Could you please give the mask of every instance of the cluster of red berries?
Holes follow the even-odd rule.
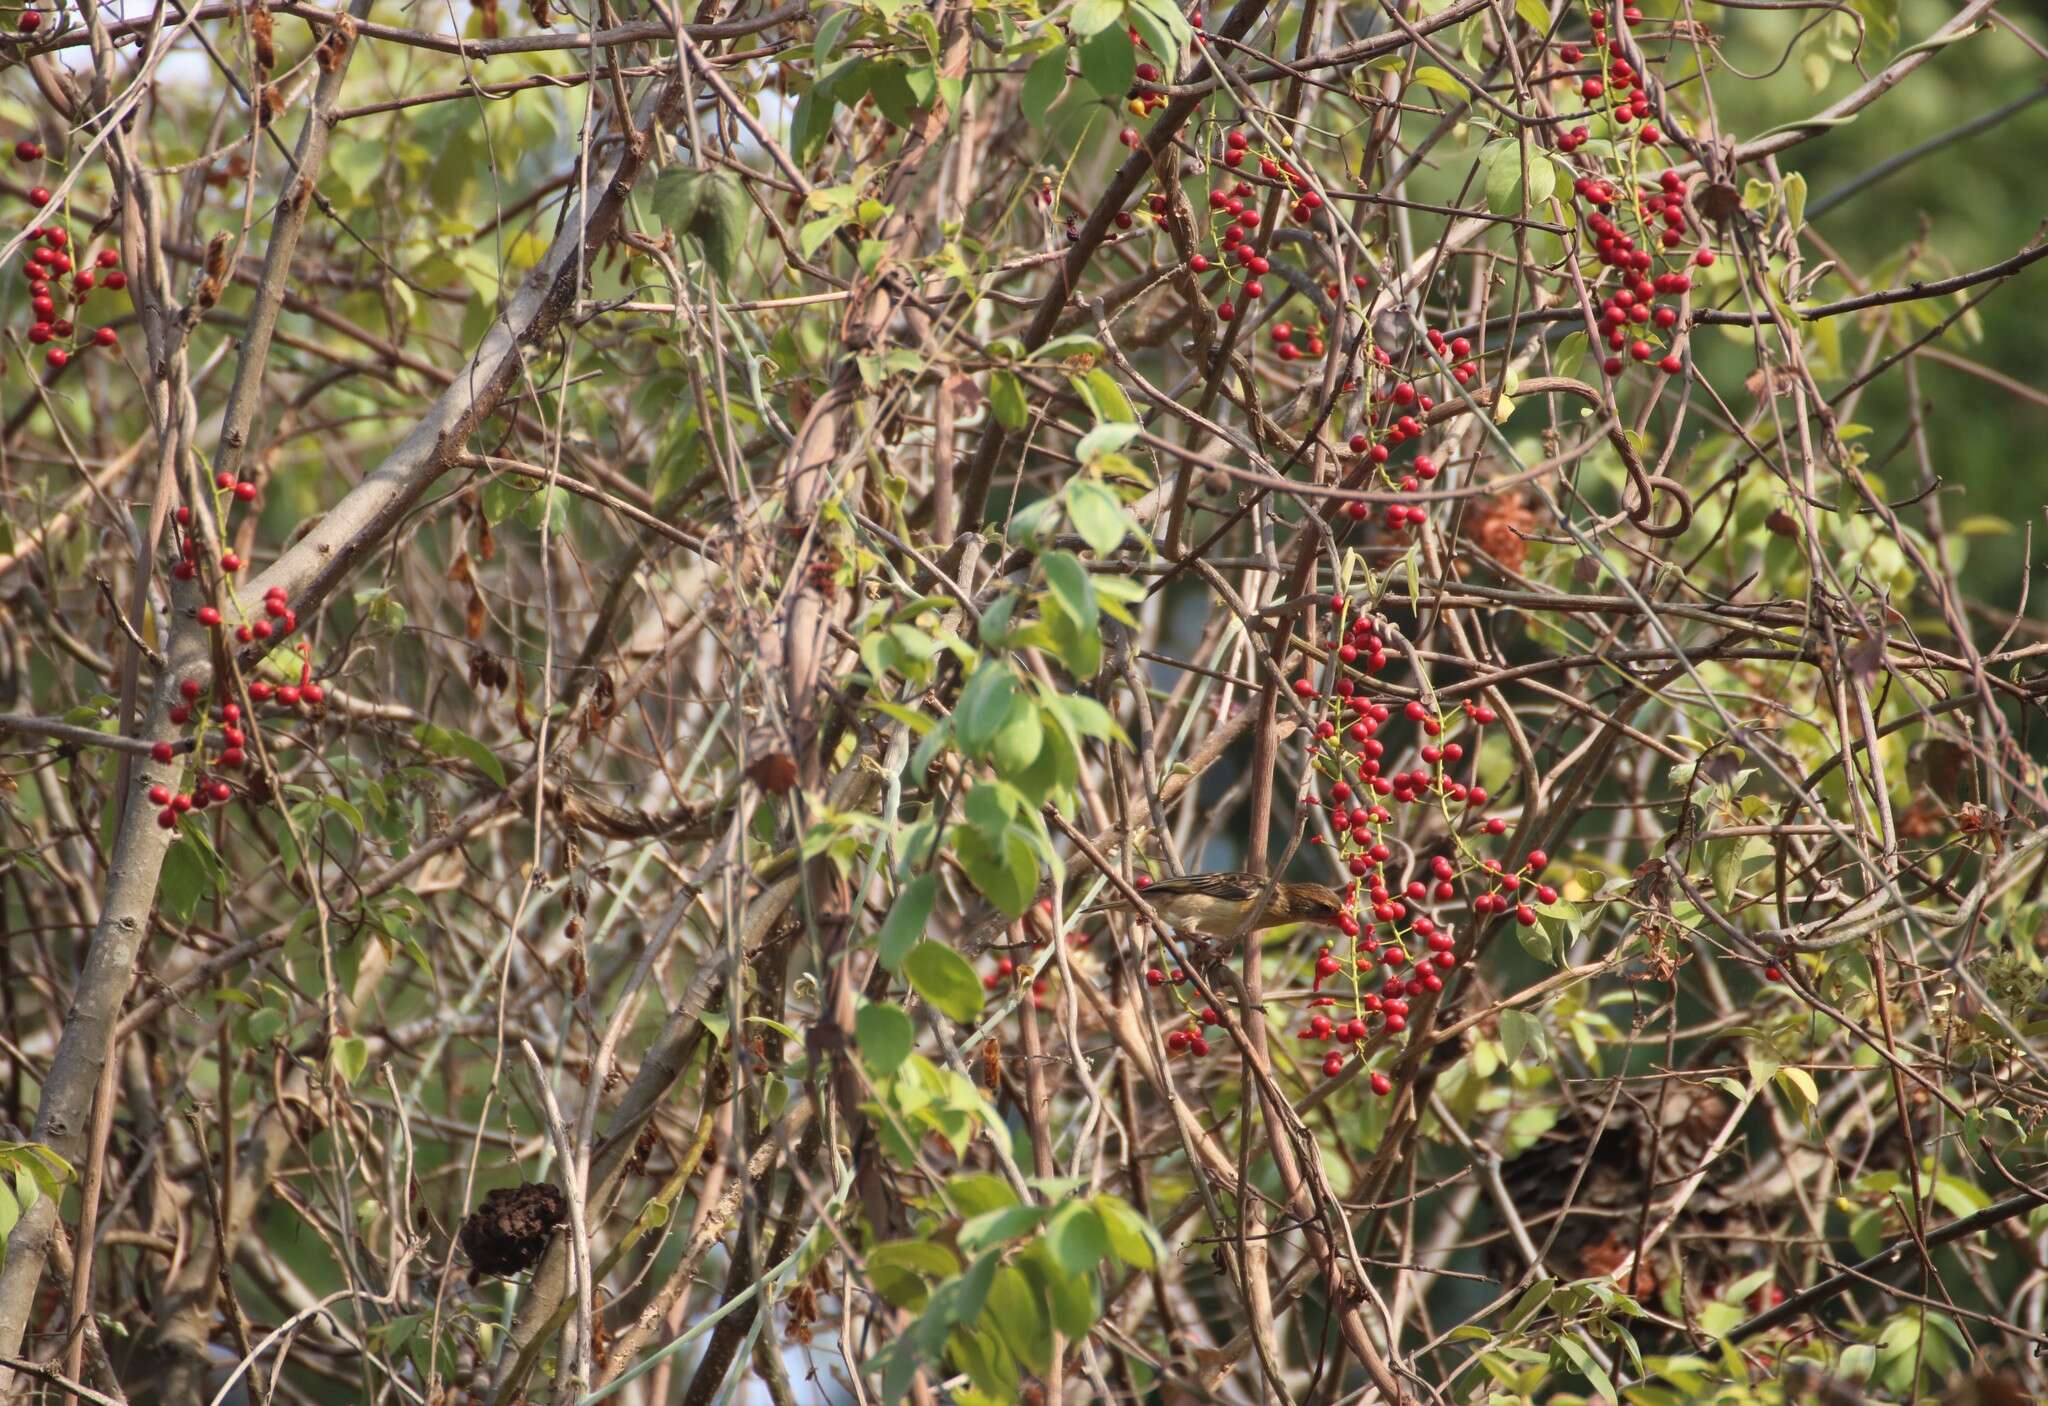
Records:
[[[1685,241],[1687,221],[1683,183],[1674,171],[1665,171],[1657,186],[1638,192],[1626,210],[1636,219],[1638,234],[1630,234],[1610,216],[1619,194],[1609,181],[1585,177],[1575,181],[1575,194],[1592,207],[1584,222],[1599,262],[1617,270],[1620,279],[1600,302],[1600,323],[1610,354],[1602,365],[1607,376],[1620,375],[1626,364],[1620,354],[1625,347],[1631,360],[1645,363],[1658,357],[1653,344],[1633,334],[1632,329],[1650,326],[1669,333],[1681,318],[1677,306],[1656,303],[1658,296],[1682,297],[1692,289],[1691,275],[1677,268],[1651,273],[1659,257],[1643,244],[1655,244],[1668,251]],[[1680,259],[1702,268],[1715,263],[1714,251],[1703,245]],[[1665,375],[1683,370],[1683,359],[1674,348],[1656,362]],[[1664,228],[1653,234],[1653,225],[1660,220]]]
[[[1544,850],[1531,850],[1520,872],[1513,874],[1506,874],[1496,859],[1483,860],[1482,868],[1499,876],[1497,888],[1478,894],[1471,901],[1472,912],[1479,915],[1508,912],[1512,907],[1517,923],[1522,926],[1534,926],[1538,916],[1535,908],[1520,896],[1525,889],[1539,903],[1547,905],[1557,902],[1559,895],[1553,886],[1538,881],[1537,877],[1547,865],[1548,858]]]
[[[22,266],[29,281],[32,320],[28,335],[30,343],[72,342],[70,346],[52,345],[45,354],[46,363],[54,370],[62,370],[77,351],[93,346],[112,350],[119,345],[118,332],[111,326],[101,326],[87,338],[77,341],[77,327],[71,317],[60,316],[56,300],[58,283],[69,274],[68,296],[71,303],[81,305],[97,287],[119,290],[126,286],[126,274],[119,269],[119,253],[111,247],[100,249],[84,267],[76,267],[68,248],[70,241],[68,231],[57,225],[38,225],[29,234],[37,242]],[[48,190],[39,186],[29,192],[29,201],[40,209],[47,205],[51,197]],[[17,156],[35,144],[25,142],[17,146]]]
[[[1250,183],[1240,180],[1229,186],[1215,185],[1207,198],[1216,253],[1198,252],[1190,257],[1187,267],[1198,275],[1219,268],[1228,273],[1239,297],[1248,302],[1261,298],[1266,291],[1262,279],[1272,268],[1264,246],[1263,215],[1251,203],[1257,193]],[[1259,170],[1266,179],[1285,183],[1292,199],[1287,214],[1298,222],[1310,221],[1324,200],[1295,165],[1260,154]],[[1251,139],[1240,129],[1227,132],[1220,160],[1229,169],[1239,169],[1251,154]],[[1218,316],[1225,321],[1235,320],[1240,310],[1235,298],[1226,298],[1218,305]],[[1149,198],[1148,208],[1154,216],[1164,216],[1167,210],[1166,196],[1157,193]],[[1281,360],[1292,360],[1302,352],[1281,350]],[[1363,275],[1356,275],[1353,282],[1361,291],[1368,286]],[[1326,290],[1333,299],[1342,292],[1334,283]],[[1292,343],[1291,334],[1276,338],[1276,343]],[[1320,354],[1320,347],[1308,354]]]
[[[1211,1046],[1205,1035],[1206,1028],[1222,1026],[1223,1022],[1219,1012],[1213,1007],[1205,1007],[1198,1018],[1191,1014],[1188,1027],[1174,1029],[1165,1036],[1165,1044],[1170,1055],[1187,1054],[1197,1059],[1211,1054]]]
[[[289,608],[283,588],[274,586],[266,594],[267,614],[277,621],[276,627],[260,620],[241,628],[238,636],[242,644],[269,638],[274,631],[280,635],[289,634],[296,625],[296,616]],[[193,519],[190,507],[182,504],[174,513],[179,559],[172,568],[172,576],[178,581],[190,581],[196,577],[200,539],[191,529]],[[252,504],[258,496],[255,484],[223,472],[216,475],[214,486],[234,502]],[[230,548],[223,551],[218,562],[221,573],[231,577],[247,565],[237,551]],[[220,625],[223,619],[217,608],[207,604],[196,611],[199,622],[211,628]]]
[[[1605,293],[1599,308],[1599,333],[1607,345],[1601,368],[1608,377],[1621,376],[1630,363],[1652,363],[1666,375],[1683,371],[1684,359],[1677,345],[1659,346],[1641,333],[1652,327],[1671,335],[1683,316],[1679,307],[1658,297],[1682,299],[1693,287],[1686,266],[1708,267],[1716,261],[1714,251],[1703,243],[1683,252],[1697,236],[1687,209],[1686,183],[1675,171],[1666,169],[1654,184],[1625,181],[1621,187],[1596,171],[1574,178],[1574,197],[1587,208],[1580,223],[1599,263],[1617,271],[1619,281]],[[1590,44],[1602,63],[1601,73],[1582,79],[1578,91],[1588,105],[1605,100],[1604,114],[1616,133],[1624,132],[1633,122],[1636,141],[1654,147],[1664,135],[1647,118],[1651,106],[1643,75],[1626,57],[1618,35],[1642,16],[1632,5],[1617,11],[1612,25],[1606,12],[1596,8],[1588,17],[1594,32]],[[1568,156],[1591,139],[1588,127],[1581,125],[1561,133],[1555,145]],[[1560,45],[1559,58],[1568,65],[1580,63],[1586,51],[1576,42]]]
[[[1635,137],[1640,143],[1653,146],[1661,142],[1663,134],[1649,118],[1651,110],[1650,97],[1642,74],[1627,60],[1621,44],[1608,34],[1608,15],[1596,8],[1588,18],[1594,33],[1590,43],[1595,51],[1606,56],[1601,74],[1585,77],[1578,85],[1579,96],[1590,106],[1603,102],[1605,115],[1618,131],[1636,123]],[[1558,140],[1559,150],[1570,153],[1589,140],[1589,130],[1583,125],[1565,132]],[[1578,42],[1562,44],[1558,55],[1565,64],[1578,64],[1585,52]],[[1623,26],[1640,21],[1643,13],[1631,5],[1618,12]]]
[[[181,815],[232,799],[233,787],[218,773],[239,771],[247,765],[245,718],[241,705],[225,700],[209,711],[204,701],[211,689],[194,678],[179,683],[181,702],[169,711],[168,720],[177,727],[187,727],[197,721],[200,730],[193,747],[201,751],[211,742],[217,747],[206,768],[201,769],[189,792],[175,794],[161,784],[148,792],[152,803],[162,807],[157,822],[165,829],[175,828]],[[276,686],[260,679],[248,683],[248,697],[255,704],[275,703],[287,709],[324,703],[324,688],[312,680],[310,662],[302,656],[299,684]],[[160,765],[173,763],[179,748],[169,741],[156,743],[150,754]]]
[[[1421,438],[1424,428],[1418,415],[1426,415],[1438,402],[1421,388],[1417,379],[1392,375],[1392,360],[1384,348],[1374,347],[1372,353],[1375,366],[1389,373],[1377,395],[1369,398],[1366,418],[1348,437],[1347,446],[1360,459],[1346,483],[1357,487],[1368,475],[1376,475],[1382,486],[1413,493],[1438,476],[1440,468],[1432,457],[1418,453],[1398,478],[1388,465],[1401,445]],[[1462,335],[1448,339],[1434,327],[1425,330],[1437,364],[1450,366],[1450,375],[1460,387],[1469,383],[1477,371],[1471,342]],[[1420,506],[1396,503],[1388,505],[1382,523],[1389,531],[1397,532],[1428,520],[1426,511]],[[1362,523],[1370,514],[1364,501],[1346,502],[1344,512],[1351,520]]]
[[[1162,74],[1157,65],[1149,61],[1137,63],[1134,72],[1135,81],[1127,96],[1127,109],[1132,116],[1142,118],[1165,106],[1167,100],[1166,95],[1154,86],[1161,82]],[[1120,138],[1126,146],[1135,147],[1138,143],[1134,129],[1125,128]],[[1147,47],[1136,29],[1128,29],[1134,47]]]
[[[1012,958],[1005,956],[997,960],[994,970],[984,975],[983,980],[984,989],[991,992],[997,990],[1001,985],[1018,983],[1025,979],[1029,969],[1018,965]],[[1045,1008],[1048,983],[1044,976],[1033,976],[1031,980],[1031,997],[1034,1009]]]
[[[1026,917],[1026,929],[1033,948],[1045,948],[1052,942],[1054,931],[1054,905],[1048,897],[1039,901]],[[1025,969],[1008,957],[1001,957],[982,979],[985,991],[995,992],[1003,983],[1021,980]],[[1091,945],[1092,933],[1076,928],[1063,933],[1062,940],[1071,949],[1084,949]],[[1044,1009],[1046,1002],[1047,982],[1045,976],[1036,976],[1032,984],[1033,1008]],[[1141,875],[1140,884],[1147,882]]]
[[[1476,730],[1499,720],[1493,708],[1473,700],[1457,714],[1437,712],[1419,698],[1401,703],[1399,717],[1415,729],[1415,767],[1388,769],[1386,744],[1378,734],[1397,717],[1393,706],[1370,695],[1360,683],[1385,670],[1390,658],[1380,627],[1363,611],[1344,623],[1350,603],[1339,595],[1328,603],[1340,621],[1339,676],[1327,694],[1311,679],[1297,679],[1293,690],[1305,701],[1320,701],[1330,715],[1318,721],[1311,757],[1329,783],[1322,797],[1341,860],[1352,877],[1345,896],[1351,905],[1335,922],[1353,944],[1347,958],[1326,945],[1314,962],[1314,990],[1348,971],[1353,977],[1352,1016],[1340,1022],[1318,1013],[1301,1033],[1301,1039],[1359,1047],[1377,1031],[1397,1035],[1405,1029],[1409,998],[1442,990],[1444,975],[1458,966],[1455,934],[1426,907],[1456,900],[1475,874],[1500,875],[1499,860],[1474,856],[1460,838],[1458,857],[1440,853],[1407,877],[1390,877],[1385,868],[1395,857],[1386,835],[1397,806],[1431,802],[1443,808],[1454,836],[1464,829],[1499,837],[1506,821],[1478,814],[1491,797],[1482,785],[1451,774],[1467,758],[1467,744],[1445,734],[1461,720]],[[1487,891],[1469,900],[1475,915],[1504,910],[1506,901]],[[1324,1055],[1321,1066],[1331,1078],[1343,1072],[1347,1057],[1341,1048]],[[1547,864],[1547,855],[1532,851],[1521,871],[1531,879]],[[1383,968],[1386,977],[1377,993],[1362,990],[1367,975]],[[1334,1006],[1337,998],[1318,994],[1311,1006]],[[1538,899],[1553,902],[1556,894],[1543,885]]]
[[[165,829],[175,828],[181,815],[232,799],[233,787],[224,777],[201,770],[189,792],[173,793],[163,785],[152,786],[148,794],[152,803],[163,808],[158,815],[158,824]],[[211,715],[219,725],[219,748],[211,764],[220,771],[236,771],[247,763],[240,705],[225,701]],[[181,727],[189,723],[196,712],[203,720],[208,715],[200,701],[207,690],[197,680],[187,679],[179,685],[183,702],[171,710],[170,720]],[[177,752],[172,743],[160,742],[151,751],[155,761],[169,764]],[[196,745],[203,745],[206,739],[203,731]]]
[[[1297,360],[1303,356],[1320,357],[1326,351],[1320,323],[1298,327],[1284,320],[1274,323],[1270,335],[1278,358],[1283,362]]]

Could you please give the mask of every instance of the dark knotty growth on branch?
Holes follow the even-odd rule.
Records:
[[[528,1183],[491,1190],[460,1228],[459,1242],[471,1265],[471,1283],[485,1277],[513,1277],[537,1266],[556,1230],[568,1220],[567,1200],[561,1189],[553,1183]]]

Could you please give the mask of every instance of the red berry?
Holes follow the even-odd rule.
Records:
[[[54,370],[61,370],[68,364],[69,354],[63,347],[51,347],[46,354],[46,362]]]
[[[51,199],[51,192],[45,187],[38,186],[31,189],[28,193],[28,202],[39,208],[49,205]]]
[[[220,625],[222,619],[220,611],[213,606],[207,605],[199,608],[197,614],[198,622],[210,628]]]
[[[18,142],[15,148],[15,154],[18,160],[25,163],[39,160],[43,155],[43,148],[36,142],[25,139]]]
[[[1119,133],[1119,141],[1128,148],[1135,149],[1140,143],[1141,137],[1136,128],[1126,126]]]
[[[118,334],[115,328],[108,326],[102,326],[94,332],[93,340],[96,345],[103,348],[112,348],[118,344]]]
[[[43,238],[50,247],[61,249],[68,243],[68,231],[58,227],[49,227],[44,231]]]
[[[166,807],[158,815],[157,822],[161,828],[168,830],[175,828],[178,822],[177,812]]]
[[[124,272],[117,269],[107,274],[103,284],[108,290],[118,291],[125,288],[127,280]]]
[[[1375,1071],[1370,1077],[1370,1085],[1374,1095],[1383,1097],[1388,1095],[1391,1091],[1391,1081],[1385,1073]]]
[[[100,269],[112,269],[119,263],[119,252],[112,247],[100,249],[95,256],[94,262]]]
[[[1767,981],[1780,982],[1785,978],[1781,969],[1775,965],[1769,965],[1764,968],[1763,975]]]
[[[151,752],[153,760],[161,764],[168,764],[174,759],[175,751],[172,745],[168,742],[158,742],[152,747]]]
[[[238,769],[245,763],[245,754],[240,748],[229,748],[220,754],[218,761],[222,767],[230,769]]]
[[[33,8],[23,10],[17,21],[19,31],[25,33],[32,33],[40,28],[43,19],[41,12]]]

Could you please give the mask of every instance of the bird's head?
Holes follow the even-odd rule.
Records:
[[[1345,912],[1345,899],[1338,892],[1324,885],[1312,883],[1297,883],[1283,886],[1288,920],[1295,921],[1333,923]]]

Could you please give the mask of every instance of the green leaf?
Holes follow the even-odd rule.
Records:
[[[1065,491],[1068,513],[1076,530],[1098,557],[1108,557],[1119,548],[1132,529],[1132,525],[1116,495],[1105,486],[1090,479],[1077,477],[1069,482]]]
[[[925,874],[915,878],[903,886],[891,907],[878,936],[878,958],[889,971],[896,971],[915,943],[923,938],[935,901],[937,882],[935,875]]]
[[[998,1271],[992,1283],[983,1321],[995,1330],[1013,1356],[1035,1374],[1044,1375],[1051,1366],[1053,1343],[1052,1323],[1046,1303],[1024,1272],[1015,1264],[1005,1264]]]
[[[506,779],[502,764],[494,753],[484,744],[468,734],[429,723],[422,723],[413,730],[413,737],[427,750],[443,756],[462,758],[472,763],[497,785],[503,787]]]
[[[1079,61],[1084,78],[1103,97],[1114,101],[1124,98],[1133,83],[1137,58],[1134,46],[1123,24],[1113,24],[1095,33],[1080,46]]]
[[[369,1054],[368,1042],[364,1037],[352,1035],[338,1038],[333,1042],[331,1049],[333,1063],[336,1073],[344,1084],[352,1085],[357,1082],[367,1065]]]
[[[1098,630],[1100,613],[1088,573],[1077,558],[1067,552],[1053,552],[1045,555],[1040,561],[1054,596],[1070,617],[1084,630]]]
[[[991,408],[999,424],[1006,430],[1017,431],[1024,428],[1029,418],[1029,408],[1022,381],[1012,372],[999,369],[990,374],[988,397]]]
[[[1618,1406],[1618,1397],[1612,1378],[1577,1338],[1569,1333],[1559,1334],[1555,1341],[1581,1374],[1585,1376],[1602,1398]]]
[[[1550,25],[1550,18],[1547,8],[1541,0],[1516,0],[1515,13],[1538,34],[1547,32]]]
[[[1045,742],[1045,732],[1038,708],[1027,699],[1019,699],[1020,706],[1013,708],[1009,719],[998,732],[992,743],[992,759],[999,775],[1009,777],[1026,771],[1039,757]]]
[[[1786,209],[1786,220],[1788,229],[1795,233],[1803,226],[1808,190],[1806,179],[1802,172],[1792,171],[1784,176],[1781,183]]]
[[[1045,129],[1048,113],[1066,87],[1068,76],[1066,47],[1062,46],[1040,57],[1028,68],[1020,99],[1022,111],[1030,125],[1041,132]]]
[[[1425,65],[1417,68],[1412,75],[1412,81],[1429,90],[1459,100],[1465,99],[1468,94],[1466,85],[1450,73],[1439,67]]]
[[[913,989],[931,1005],[959,1024],[969,1024],[979,1016],[984,1007],[984,989],[969,963],[951,948],[937,942],[923,941],[912,949],[904,963],[904,973]]]
[[[1069,17],[1069,29],[1076,36],[1086,38],[1120,22],[1124,11],[1123,0],[1079,0]]]
[[[899,1007],[891,1004],[869,1003],[860,1008],[856,1016],[856,1040],[863,1060],[876,1077],[885,1078],[895,1073],[911,1052],[915,1037],[914,1026],[908,1014]]]
[[[956,1241],[965,1252],[973,1254],[1032,1233],[1045,1219],[1048,1208],[1038,1205],[1015,1203],[972,1216],[962,1223],[956,1234]]]
[[[1810,1117],[1819,1103],[1819,1092],[1812,1076],[1803,1068],[1788,1065],[1776,1072],[1775,1079],[1786,1092],[1789,1098],[1802,1118]]]
[[[1092,368],[1077,384],[1085,387],[1087,397],[1101,420],[1107,422],[1136,422],[1139,418],[1136,409],[1119,383],[1104,368]]]
[[[985,896],[1010,918],[1022,917],[1035,896],[1039,872],[1038,861],[1024,835],[1011,826],[992,838],[973,828],[955,828],[954,849],[971,882]]]
[[[1111,1250],[1111,1242],[1100,1215],[1090,1203],[1069,1201],[1056,1210],[1046,1228],[1047,1244],[1056,1262],[1070,1274],[1078,1275],[1091,1272]]]
[[[1130,1205],[1118,1197],[1106,1193],[1093,1198],[1092,1203],[1104,1228],[1110,1249],[1125,1266],[1148,1272],[1164,1257],[1165,1247],[1156,1229]]]
[[[813,64],[815,69],[823,69],[831,62],[840,40],[850,23],[859,17],[859,10],[850,4],[831,10],[819,25],[813,47]]]
[[[891,61],[874,63],[870,89],[876,105],[891,122],[902,127],[912,126],[937,98],[937,70],[933,65],[927,64],[913,66]]]
[[[985,754],[996,734],[1007,722],[1013,705],[1019,701],[1015,677],[1008,666],[996,660],[984,660],[962,688],[954,718],[961,745],[975,755]]]
[[[954,1207],[961,1216],[970,1218],[995,1210],[1018,1204],[1017,1194],[1003,1179],[991,1173],[964,1172],[951,1177],[947,1183],[947,1191]]]
[[[1530,1054],[1533,1062],[1541,1062],[1546,1058],[1549,1045],[1546,1027],[1540,1019],[1519,1010],[1508,1008],[1501,1011],[1499,1017],[1499,1028],[1506,1059],[1511,1064],[1520,1063],[1525,1052]]]
[[[1486,190],[1489,209],[1496,214],[1518,214],[1524,209],[1523,152],[1519,142],[1509,139],[1490,143],[1482,155],[1487,167]],[[1550,198],[1555,188],[1556,168],[1544,153],[1533,148],[1528,151],[1527,205],[1533,207]]]
[[[866,1264],[869,1278],[882,1296],[895,1306],[917,1310],[923,1307],[928,1297],[926,1279],[947,1279],[959,1273],[959,1259],[943,1245],[929,1240],[898,1240],[876,1246],[867,1253]]]
[[[1584,360],[1587,347],[1587,335],[1582,331],[1574,331],[1562,338],[1552,354],[1552,366],[1555,374],[1562,377],[1576,377]]]
[[[1061,711],[1069,725],[1079,735],[1103,741],[1120,742],[1126,737],[1106,708],[1096,700],[1082,695],[1064,694],[1055,701],[1055,706]]]
[[[1076,456],[1085,463],[1091,463],[1121,449],[1139,434],[1140,428],[1137,424],[1126,422],[1107,422],[1096,427],[1081,438],[1076,447]]]
[[[1100,358],[1102,354],[1101,344],[1093,337],[1083,333],[1069,333],[1049,340],[1032,354],[1031,360],[1046,362],[1058,362],[1081,356]]]
[[[183,827],[179,838],[166,852],[162,867],[159,895],[163,910],[181,923],[190,922],[201,902],[223,891],[225,875],[220,861],[211,844],[196,827]]]
[[[737,267],[740,252],[745,246],[752,206],[738,177],[725,169],[670,168],[656,180],[650,202],[656,216],[677,236],[687,234],[696,240],[706,260],[722,281],[730,281]]]
[[[1091,1275],[1076,1276],[1065,1273],[1041,1243],[1032,1247],[1016,1261],[1050,1307],[1053,1320],[1059,1331],[1076,1340],[1084,1338],[1096,1324],[1101,1312],[1095,1291],[1095,1277]]]

